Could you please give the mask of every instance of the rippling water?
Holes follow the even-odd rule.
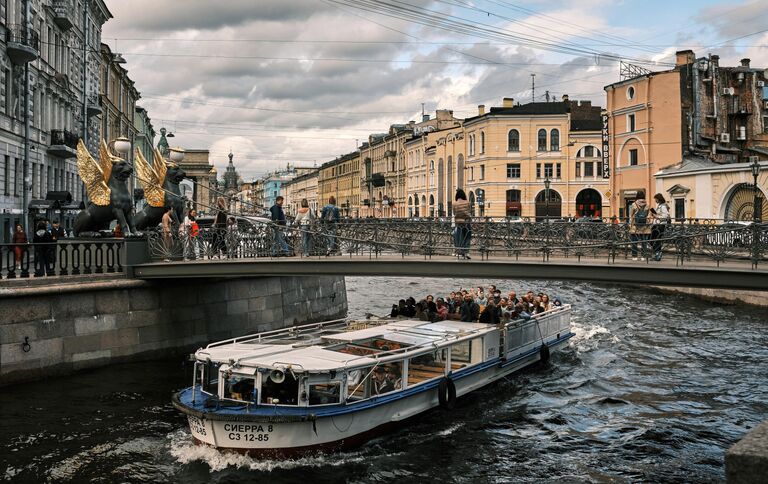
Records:
[[[400,431],[374,441],[354,452],[284,461],[253,459],[194,445],[181,417],[169,404],[171,392],[190,383],[189,369],[177,361],[120,365],[56,379],[0,389],[0,480],[26,482],[273,482],[467,482],[540,482],[545,480],[607,482],[642,481],[703,482],[723,480],[725,450],[768,415],[768,311],[763,309],[717,306],[681,296],[667,296],[639,288],[594,286],[586,283],[526,282],[504,281],[499,289],[541,289],[575,305],[573,325],[576,335],[565,350],[555,354],[549,364],[528,369],[461,400],[454,412],[432,411]],[[385,278],[347,278],[351,317],[361,317],[366,313],[383,314],[401,297],[448,293],[452,288],[482,285],[495,281]]]

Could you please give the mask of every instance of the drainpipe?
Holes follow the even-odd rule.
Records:
[[[25,86],[24,97],[24,142],[23,171],[24,175],[23,179],[22,202],[22,221],[25,232],[29,235],[29,214],[28,210],[29,196],[32,189],[29,158],[30,152],[30,145],[29,141],[30,125],[29,112],[30,108],[29,101],[30,82],[29,67],[29,62],[26,62],[24,68],[24,82]],[[30,19],[30,0],[25,1],[24,16],[25,36],[24,40],[28,46],[31,42]]]
[[[81,135],[83,142],[87,147],[88,121],[87,114],[87,66],[88,62],[87,58],[88,20],[88,0],[84,1],[83,18],[83,28],[82,26],[83,36],[82,53],[83,57],[82,68],[83,81],[82,86],[82,116],[83,120],[82,135]]]

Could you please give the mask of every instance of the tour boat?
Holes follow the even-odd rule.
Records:
[[[292,327],[213,343],[195,352],[193,385],[173,395],[173,405],[187,416],[191,433],[197,442],[223,450],[232,450],[253,455],[281,456],[341,450],[356,446],[389,429],[402,426],[404,421],[436,407],[452,410],[458,398],[538,361],[548,361],[551,351],[561,347],[574,335],[570,328],[571,308],[567,305],[524,319],[514,320],[498,326],[449,320],[435,322],[391,319],[355,321],[338,320]]]

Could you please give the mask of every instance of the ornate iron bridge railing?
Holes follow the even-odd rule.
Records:
[[[121,261],[121,254],[124,244],[123,239],[96,239],[92,240],[78,239],[68,239],[52,243],[34,243],[4,244],[0,245],[0,278],[9,279],[48,276],[66,276],[111,273],[120,273],[124,271]]]
[[[471,222],[468,252],[472,257],[488,258],[495,257],[539,257],[544,263],[552,257],[575,258],[603,258],[609,263],[632,257],[652,259],[658,247],[664,258],[674,257],[678,266],[694,260],[708,260],[718,265],[727,261],[749,262],[753,268],[768,261],[768,225],[737,222],[665,223],[663,234],[654,240],[633,240],[627,224],[602,222],[560,221],[548,223],[512,220],[475,219]],[[403,219],[348,219],[335,223],[316,221],[302,226],[281,226],[270,223],[242,223],[229,229],[204,228],[197,236],[174,232],[164,235],[159,232],[148,233],[150,257],[153,261],[229,259],[290,256],[301,257],[319,257],[342,254],[375,257],[382,255],[461,256],[466,240],[457,240],[457,227],[448,219],[407,220]]]

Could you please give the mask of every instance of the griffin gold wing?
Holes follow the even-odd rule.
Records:
[[[135,166],[137,173],[138,179],[144,190],[144,196],[150,206],[155,207],[164,207],[165,203],[164,196],[164,192],[162,188],[163,180],[159,180],[154,168],[150,166],[148,162],[141,152],[137,149],[135,153]]]
[[[77,155],[77,162],[79,175],[85,185],[86,192],[91,202],[100,206],[106,206],[110,204],[110,198],[111,192],[107,182],[108,178],[103,171],[102,165],[93,158],[81,139],[78,144]]]
[[[159,149],[154,149],[154,161],[153,165],[157,178],[160,182],[162,187],[165,181],[167,170],[167,165]]]
[[[112,157],[106,142],[102,139],[100,146],[100,153],[99,164],[103,173],[105,182],[108,184],[111,175],[112,167]]]

